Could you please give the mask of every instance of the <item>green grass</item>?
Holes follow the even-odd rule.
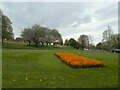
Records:
[[[28,44],[29,43],[19,42],[5,41],[4,42],[2,45],[2,48],[13,49],[30,49],[34,50],[32,49],[36,50],[41,49],[39,50],[51,49],[58,48],[60,47],[51,46],[43,45],[45,46],[40,45],[39,44],[37,48],[34,44],[35,43],[31,43],[30,47]]]
[[[2,87],[2,48],[1,50],[2,44],[0,39],[0,90]]]
[[[45,49],[39,48],[38,50],[14,49],[3,49],[3,62],[2,60],[3,68],[3,75],[2,79],[3,84],[3,88],[45,88],[43,87],[48,88],[113,88],[118,87],[118,54],[115,54],[107,52],[95,52],[83,51],[70,48],[52,48],[52,50],[49,46],[49,48],[43,48]],[[59,58],[54,55],[54,52],[58,52],[56,51],[65,52],[69,52],[84,56],[91,58],[92,58],[106,62],[106,67],[102,68],[82,68],[74,69],[70,67],[60,60],[59,59]],[[29,79],[27,80],[26,81],[26,76]],[[42,81],[39,80],[41,79]]]

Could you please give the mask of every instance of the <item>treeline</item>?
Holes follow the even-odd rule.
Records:
[[[103,37],[101,41],[102,42],[100,42],[95,46],[93,43],[93,37],[89,35],[84,35],[84,34],[79,36],[79,37],[76,41],[74,38],[66,39],[64,45],[72,47],[78,49],[95,49],[111,51],[113,49],[120,49],[120,33],[116,34],[115,35],[111,27],[108,26],[108,29],[103,32]],[[58,31],[59,30],[53,29],[49,29],[49,28],[38,25],[35,24],[35,25],[25,28],[24,29],[21,33],[22,41],[28,42],[29,44],[29,46],[32,42],[33,43],[36,45],[34,46],[43,45],[41,46],[46,45],[53,45],[51,44],[55,45],[57,44],[62,45],[63,43],[63,41],[61,35]],[[0,37],[1,40],[2,38],[2,42],[5,40],[14,40],[14,35],[13,31],[12,24],[11,20],[5,15],[4,15],[2,11],[0,9],[0,18],[1,16],[0,21],[1,21],[0,24],[0,35],[3,37]]]
[[[46,27],[45,27],[38,25],[34,24],[36,25],[25,28],[24,29],[21,33],[22,42],[23,41],[28,42],[30,46],[31,43],[35,43],[35,46],[42,45],[49,45],[54,44],[52,45],[58,44],[62,45],[63,43],[63,41],[61,35],[58,31],[59,30],[53,29],[52,30]],[[12,24],[11,20],[5,15],[4,15],[2,11],[0,9],[0,22],[1,20],[0,25],[0,36],[3,36],[1,37],[0,38],[2,40],[2,44],[4,40],[14,40],[14,35],[13,31]]]
[[[94,50],[92,49],[97,50],[101,50],[110,51],[114,49],[120,49],[120,34],[118,33],[119,34],[114,34],[114,33],[111,27],[109,26],[107,27],[109,28],[102,33],[103,38],[102,38],[101,42],[100,42],[95,46],[93,42],[93,37],[89,35],[80,35],[78,39],[77,38],[77,42],[74,38],[70,38],[69,40],[67,39],[65,40],[65,44],[64,45],[72,47],[77,49],[81,49],[84,50],[85,49],[90,50]]]
[[[46,45],[44,44],[49,45],[54,44],[52,45],[58,44],[62,45],[63,43],[63,41],[61,35],[58,31],[59,30],[53,29],[52,30],[46,27],[45,27],[38,25],[35,24],[35,25],[24,29],[22,32],[21,36],[22,38],[22,40],[27,41],[29,42],[29,46],[31,42],[32,44],[32,42],[36,44],[34,45],[37,46],[40,44],[41,45]]]
[[[116,34],[115,35],[111,27],[108,26],[108,29],[103,32],[103,40],[102,38],[101,42],[99,42],[96,46],[96,48],[100,50],[104,50],[111,51],[113,49],[120,49],[120,33]]]
[[[86,49],[91,49],[95,48],[95,45],[93,43],[93,37],[89,35],[83,35],[85,34],[81,35],[80,35],[77,41],[73,38],[68,39],[70,40],[66,39],[64,45],[72,47],[78,49],[83,49],[81,50]]]

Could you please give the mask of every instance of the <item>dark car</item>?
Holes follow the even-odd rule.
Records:
[[[120,53],[120,49],[114,49],[113,48],[112,53]]]

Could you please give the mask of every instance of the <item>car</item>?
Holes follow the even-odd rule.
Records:
[[[114,49],[113,48],[112,53],[120,53],[120,49]]]

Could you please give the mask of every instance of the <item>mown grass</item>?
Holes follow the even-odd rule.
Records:
[[[34,50],[32,49],[36,50],[41,49],[41,50],[50,49],[58,48],[60,47],[53,46],[43,45],[45,46],[39,45],[37,47],[33,44],[35,43],[31,43],[29,46],[28,43],[24,42],[20,42],[8,41],[4,41],[3,45],[2,43],[2,48],[13,49],[30,49]]]
[[[2,60],[3,71],[2,75],[3,75],[2,79],[3,84],[3,88],[49,88],[113,88],[118,87],[118,54],[115,54],[107,52],[93,52],[78,50],[76,49],[59,47],[60,48],[50,48],[39,50],[41,49],[36,50],[16,49],[3,49],[3,62]],[[100,68],[82,68],[74,69],[70,67],[64,63],[59,60],[59,58],[54,55],[54,52],[59,52],[69,52],[73,53],[87,57],[92,58],[106,62],[106,67]],[[27,77],[27,81],[26,79]]]

